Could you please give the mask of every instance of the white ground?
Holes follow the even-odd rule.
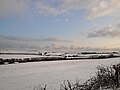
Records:
[[[112,58],[108,59],[97,59],[99,60],[93,59],[78,60],[74,61],[56,61],[38,62],[34,62],[18,64],[4,65],[0,65],[0,90],[33,90],[33,87],[39,85],[43,85],[47,84],[49,90],[54,90],[54,88],[58,88],[55,90],[58,90],[60,85],[61,84],[62,84],[64,80],[70,80],[73,82],[77,80],[78,79],[82,81],[80,82],[83,82],[92,76],[95,75],[96,67],[99,65],[103,65],[108,66],[108,65],[120,63],[120,58]]]
[[[13,58],[18,59],[31,58],[44,57],[61,57],[59,56],[48,56],[36,55],[12,55],[2,54],[1,53],[0,58],[5,59],[12,59]]]
[[[2,54],[1,56],[0,54],[0,58],[7,59],[15,58],[16,60],[16,58],[19,59],[27,58],[38,57],[43,57],[39,55],[10,55]]]

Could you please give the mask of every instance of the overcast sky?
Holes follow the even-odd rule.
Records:
[[[32,48],[76,48],[88,47],[95,48],[120,48],[120,0],[0,0],[0,48]]]

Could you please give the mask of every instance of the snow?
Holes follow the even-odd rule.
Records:
[[[14,58],[17,59],[15,58],[20,59],[26,58],[39,57],[43,57],[39,55],[12,55],[2,54],[1,56],[0,54],[0,58],[5,59],[9,59]]]
[[[38,62],[34,62],[18,64],[0,65],[0,90],[33,90],[33,87],[39,85],[43,85],[47,84],[47,86],[48,90],[54,90],[54,88],[57,90],[59,89],[60,85],[61,84],[62,84],[64,80],[69,80],[73,82],[74,82],[78,79],[79,79],[81,83],[85,81],[90,78],[90,77],[95,75],[96,67],[99,65],[103,65],[108,66],[108,65],[120,63],[120,58],[110,58],[108,59],[89,59],[69,61],[56,61]]]
[[[61,57],[59,56],[49,56],[37,55],[12,55],[6,54],[2,54],[1,53],[0,58],[5,59],[12,59],[13,58],[18,59],[31,58],[44,57]]]
[[[65,53],[52,52],[48,52],[44,55],[49,56],[61,56],[65,54]]]

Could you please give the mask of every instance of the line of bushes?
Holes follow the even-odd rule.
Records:
[[[0,54],[11,55],[42,55],[42,53],[0,53]]]
[[[4,59],[0,58],[0,65],[3,64],[5,64],[7,61],[8,64],[12,64],[16,62],[20,63],[31,62],[44,61],[49,61],[60,60],[64,60],[66,58],[60,57],[32,57],[34,58],[29,58],[17,59],[13,58],[9,59]]]
[[[4,59],[0,58],[0,65],[3,64],[5,64],[7,61],[8,64],[12,64],[16,62],[20,63],[31,62],[44,61],[51,61],[64,60],[71,60],[84,59],[99,59],[112,58],[118,57],[120,56],[115,56],[111,54],[106,56],[104,55],[102,55],[98,56],[100,55],[95,55],[88,57],[84,58],[80,57],[79,58],[74,56],[73,57],[69,57],[69,58],[61,56],[62,57],[58,56],[60,57],[56,57],[52,56],[54,57],[48,57],[50,56],[46,57],[42,56],[44,57],[36,57],[28,58],[18,59],[14,58],[8,59]]]
[[[80,84],[78,81],[75,83],[74,84],[67,80],[68,81],[64,81],[64,83],[60,85],[60,89],[58,90],[106,90],[110,89],[115,90],[120,90],[120,64],[116,64],[118,65],[109,66],[111,67],[98,66],[97,69],[96,76],[94,76],[85,82],[86,83]],[[34,87],[33,90],[47,90],[46,84],[45,87],[40,87],[42,86],[36,87]]]

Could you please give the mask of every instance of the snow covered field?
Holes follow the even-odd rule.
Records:
[[[42,57],[44,56],[36,55],[0,55],[0,58],[5,59],[9,59],[13,58],[18,59],[30,58],[37,57]]]
[[[47,56],[35,55],[0,55],[0,58],[5,59],[13,59],[11,58],[20,59],[29,58],[33,58],[46,57],[61,57],[59,56]]]
[[[62,84],[64,80],[70,80],[73,82],[74,82],[78,79],[81,81],[79,82],[83,82],[88,79],[92,76],[95,75],[96,67],[99,65],[103,65],[108,66],[108,65],[120,63],[120,58],[110,58],[108,59],[87,59],[83,60],[67,61],[56,61],[38,62],[34,62],[18,64],[2,65],[0,67],[0,90],[33,90],[33,87],[39,85],[43,85],[47,84],[48,90],[54,90],[55,87],[56,89],[57,90],[58,90],[60,86],[60,84]]]

